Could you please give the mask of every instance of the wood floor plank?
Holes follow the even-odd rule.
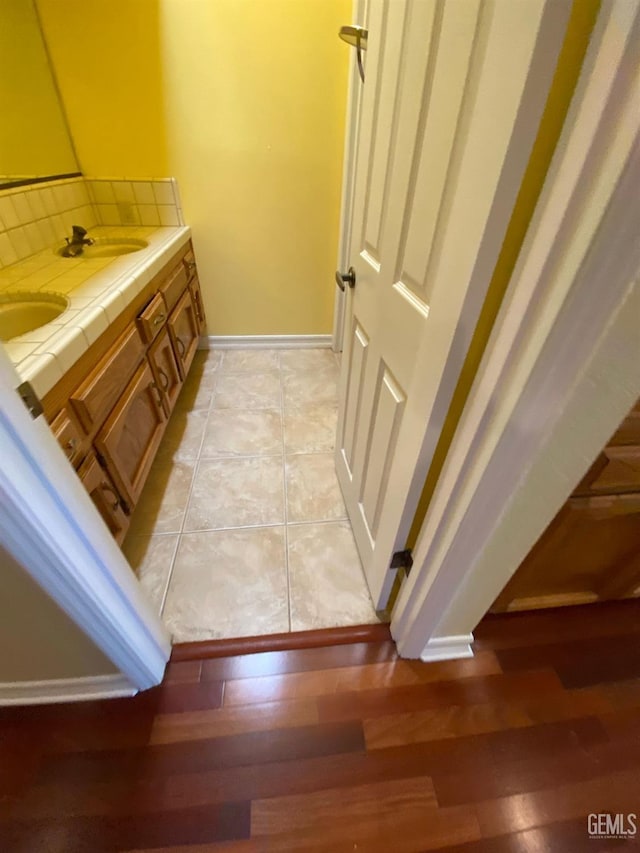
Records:
[[[306,700],[293,700],[234,707],[224,707],[208,711],[198,711],[174,714],[160,714],[155,717],[148,739],[149,744],[163,744],[194,740],[206,739],[250,732],[274,730],[315,724],[319,722],[317,704],[313,698]]]
[[[622,635],[637,635],[632,642],[637,644],[640,631],[640,599],[634,599],[622,602],[600,602],[596,605],[575,606],[506,614],[487,614],[474,631],[474,646],[480,649],[488,648],[494,650],[505,648],[533,647],[539,645]]]
[[[460,843],[481,837],[474,809],[438,809],[429,777],[416,777],[411,779],[376,783],[347,788],[327,789],[317,793],[253,801],[251,815],[251,833],[253,838],[269,840],[271,848],[279,851],[302,850],[324,850],[349,851],[364,849],[408,851],[434,849],[445,844]]]
[[[622,602],[613,606],[491,617],[478,627],[480,652],[471,660],[431,664],[398,660],[388,638],[335,648],[300,648],[223,658],[218,646],[207,649],[216,659],[196,660],[195,647],[168,666],[164,685],[129,699],[23,708],[0,708],[0,851],[10,853],[232,853],[425,851],[435,849],[458,853],[531,853],[632,848],[639,841],[595,843],[587,838],[586,813],[637,811],[640,776],[640,680],[637,676],[640,602]]]
[[[199,844],[221,840],[248,838],[250,834],[250,803],[238,802],[203,809],[189,808],[165,814],[156,814],[151,817],[130,816],[79,818],[68,818],[64,820],[54,820],[15,822],[2,827],[3,835],[9,850],[42,851],[49,853],[109,853],[136,845],[155,846],[162,844]]]
[[[310,672],[292,673],[278,676],[249,678],[227,681],[225,689],[224,706],[233,706],[288,699],[293,699],[377,688],[387,689],[400,686],[425,684],[453,679],[464,679],[502,672],[492,652],[485,652],[474,658],[429,664],[418,661],[403,660],[359,666],[328,669]]]
[[[330,723],[263,732],[256,732],[209,739],[123,750],[77,753],[50,757],[43,765],[40,776],[43,782],[54,781],[59,785],[65,782],[84,784],[95,778],[105,780],[123,778],[131,780],[146,777],[160,778],[177,774],[244,765],[255,765],[276,761],[292,761],[319,755],[363,751],[365,747],[362,726],[358,721],[342,723]]]
[[[539,791],[533,791],[493,800],[486,800],[476,803],[476,809],[483,836],[488,837],[520,832],[554,823],[584,817],[585,823],[589,813],[628,813],[637,810],[640,785],[640,768],[616,773],[597,775],[590,779]]]
[[[317,701],[320,721],[338,721],[352,719],[365,719],[392,713],[404,713],[439,707],[520,701],[531,695],[541,697],[563,693],[563,687],[555,672],[550,670],[534,672],[493,675],[383,689],[372,689],[353,692],[349,691],[319,696]]]

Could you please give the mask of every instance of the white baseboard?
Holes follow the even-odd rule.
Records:
[[[429,662],[473,657],[473,651],[471,647],[473,640],[473,633],[459,635],[454,635],[432,639],[428,642],[420,656],[420,659],[425,662]]]
[[[249,349],[254,348],[258,349],[303,348],[328,348],[332,346],[332,335],[273,335],[251,336],[215,336],[201,336],[198,349]]]
[[[133,696],[139,691],[123,674],[113,674],[73,678],[4,683],[0,683],[0,706],[23,705],[33,705],[72,702]]]

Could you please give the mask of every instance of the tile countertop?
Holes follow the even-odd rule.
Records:
[[[134,238],[147,240],[148,246],[138,251],[113,258],[64,258],[56,254],[60,247],[46,249],[0,271],[0,294],[40,291],[64,296],[69,302],[68,307],[52,322],[5,342],[4,346],[22,379],[31,383],[39,397],[43,397],[62,377],[109,325],[179,249],[189,241],[190,227],[152,227],[98,226],[90,230],[89,236],[98,239]]]

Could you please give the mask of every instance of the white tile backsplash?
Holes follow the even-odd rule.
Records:
[[[70,235],[72,226],[77,224],[89,229],[97,225],[158,227],[181,225],[183,220],[177,186],[174,178],[107,178],[93,177],[65,179],[44,184],[0,190],[0,268],[6,268],[50,246],[63,245],[65,237]]]

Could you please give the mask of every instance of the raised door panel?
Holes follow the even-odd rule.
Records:
[[[109,476],[99,464],[95,456],[90,454],[79,469],[77,474],[113,536],[120,545],[129,527],[129,516],[125,513],[122,500],[115,485]]]
[[[162,398],[148,363],[144,362],[139,368],[95,440],[95,444],[118,488],[132,509],[141,493],[146,477],[163,434],[167,422],[162,403]]]
[[[148,359],[157,385],[163,394],[163,406],[168,417],[173,409],[183,383],[169,335],[165,327],[148,351]]]
[[[145,347],[136,327],[132,323],[107,352],[98,365],[70,397],[70,402],[83,427],[89,433],[100,424],[116,402],[126,384],[144,355]]]
[[[570,499],[555,518],[514,575],[491,608],[495,612],[533,609],[583,603],[632,596],[640,584],[640,495],[631,494]]]
[[[183,379],[187,376],[188,371],[198,346],[199,337],[198,324],[194,304],[189,289],[187,288],[176,305],[169,319],[168,327]]]

